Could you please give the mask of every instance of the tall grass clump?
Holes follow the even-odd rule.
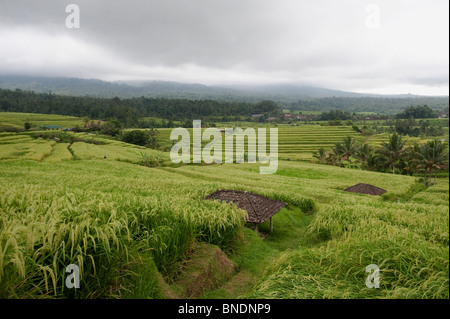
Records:
[[[308,233],[317,241],[322,243],[308,248],[304,248],[282,254],[267,271],[265,279],[259,283],[249,297],[261,298],[265,296],[275,298],[449,298],[449,240],[448,227],[449,223],[448,208],[437,205],[435,210],[430,211],[428,206],[413,203],[401,204],[381,201],[368,198],[363,202],[350,197],[335,204],[321,207],[309,226]],[[380,289],[368,289],[364,284],[368,275],[365,271],[365,267],[375,263],[380,269]]]
[[[0,217],[0,296],[7,298],[64,297],[89,298],[122,296],[119,287],[127,288],[125,282],[133,281],[132,276],[142,276],[142,272],[134,268],[140,267],[139,256],[150,258],[160,273],[169,277],[175,274],[194,240],[203,241],[226,247],[242,225],[244,212],[230,206],[199,200],[199,194],[204,191],[204,186],[192,187],[192,181],[183,180],[189,187],[181,186],[179,179],[170,178],[161,170],[156,176],[150,169],[130,164],[129,169],[134,170],[132,174],[118,170],[109,171],[108,166],[114,168],[127,164],[113,162],[103,163],[91,162],[91,167],[80,161],[40,163],[30,161],[17,163],[17,167],[11,162],[1,174]],[[64,282],[66,275],[65,269],[71,263],[80,267],[82,290],[66,289]],[[9,181],[8,169],[12,170],[16,184]],[[24,178],[31,167],[33,173]],[[145,172],[145,176],[134,175]],[[153,179],[149,183],[148,175]]]
[[[0,198],[0,294],[3,298],[43,296],[60,297],[98,297],[106,293],[105,288],[117,269],[127,258],[127,245],[130,239],[128,228],[127,216],[119,214],[113,205],[106,201],[77,192],[63,195],[54,191],[43,191],[36,187],[16,188],[12,187],[5,191]],[[85,289],[67,289],[64,284],[65,270],[69,264],[76,264],[80,270],[80,283]]]
[[[193,200],[190,207],[194,208],[193,219],[194,219],[199,240],[218,246],[225,249],[233,240],[244,223],[247,212],[239,209],[236,206],[215,201],[195,201]]]

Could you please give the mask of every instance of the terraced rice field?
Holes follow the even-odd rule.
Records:
[[[22,128],[24,127],[24,123],[27,122],[32,123],[36,127],[43,125],[56,125],[60,126],[64,128],[73,127],[77,125],[83,128],[83,123],[81,118],[72,116],[67,116],[52,114],[23,113],[7,112],[2,112],[0,118],[0,126],[6,126]]]
[[[35,139],[28,136],[14,135],[2,135],[0,138],[0,159],[11,159],[18,158],[31,159],[41,161],[46,157],[51,155],[53,146],[57,143],[55,141],[51,141],[40,139]]]
[[[54,140],[50,140],[39,138],[36,139],[25,133],[3,133],[0,137],[0,159],[15,159],[20,158],[54,162],[66,160],[97,159],[102,159],[117,160],[133,162],[137,162],[142,159],[142,154],[153,155],[157,154],[163,157],[163,159],[169,159],[168,154],[130,144],[119,142],[106,137],[84,134],[77,134],[88,141],[93,140],[103,142],[102,146],[84,142],[74,142],[73,144],[65,143],[60,143]]]
[[[368,137],[367,142],[370,145],[376,146],[382,144],[380,143],[384,142],[388,141],[389,137],[390,134],[386,133],[383,133]],[[425,143],[432,140],[436,138],[436,137],[411,137],[407,136],[403,138],[406,142],[406,146],[411,146],[415,143]],[[444,139],[448,142],[448,136],[449,135],[441,137],[437,137],[439,139]]]
[[[62,278],[66,264],[76,263],[82,266],[82,290],[77,297],[111,297],[111,291],[116,291],[115,297],[125,296],[127,292],[113,285],[135,280],[132,274],[118,282],[115,278],[123,266],[145,257],[155,265],[158,272],[169,276],[195,240],[219,245],[224,250],[238,251],[257,245],[259,257],[265,260],[263,269],[255,272],[249,285],[242,294],[227,297],[267,298],[448,298],[448,188],[448,184],[439,182],[439,187],[414,195],[409,202],[400,204],[377,197],[348,193],[344,189],[359,182],[371,183],[386,189],[389,196],[401,196],[415,186],[416,178],[282,160],[277,175],[260,175],[256,164],[235,164],[150,168],[116,161],[88,160],[50,162],[18,159],[0,161],[0,189],[1,251],[0,294],[9,298],[13,292],[21,296],[74,297],[71,291],[65,289]],[[204,196],[220,188],[247,190],[287,202],[293,211],[285,210],[274,216],[274,233],[265,240],[251,236],[242,223],[243,212],[228,204],[203,200]],[[367,289],[364,284],[366,266],[373,263],[381,266],[382,288],[375,290]],[[241,269],[252,269],[250,260],[237,256],[236,262]],[[241,231],[240,239],[249,242],[240,246],[232,239]],[[161,290],[156,285],[147,296],[158,297]],[[293,227],[306,219],[312,221],[299,229]],[[290,242],[290,249],[285,250],[284,240]],[[261,225],[262,232],[268,226]]]
[[[179,289],[175,281],[182,273],[195,242],[218,246],[236,266],[235,278],[206,292],[205,298],[436,298],[449,299],[449,178],[439,178],[436,186],[426,188],[414,177],[381,173],[308,163],[311,153],[321,146],[328,148],[350,135],[361,141],[367,140],[347,127],[323,127],[311,125],[298,127],[278,126],[279,156],[290,160],[280,160],[276,174],[270,175],[259,174],[260,163],[168,166],[153,168],[136,165],[144,153],[149,155],[162,154],[167,159],[169,154],[124,143],[102,136],[83,134],[84,142],[60,143],[54,140],[36,139],[25,133],[0,133],[0,298],[171,298]],[[250,191],[286,202],[287,206],[273,217],[274,231],[268,234],[269,223],[260,225],[261,237],[244,223],[245,212],[230,204],[206,200],[204,196],[221,188]],[[65,266],[76,263],[81,269],[81,290],[70,290],[64,285]],[[365,182],[387,190],[382,197],[344,192],[347,187]],[[367,275],[365,269],[371,263],[380,267],[380,289],[368,289],[365,284]],[[170,130],[161,130],[160,139],[171,145],[169,138]],[[375,136],[367,142],[376,144],[386,140]],[[104,144],[91,144],[91,138]]]
[[[278,129],[278,153],[280,159],[299,160],[313,160],[312,154],[321,147],[330,148],[347,136],[351,136],[356,138],[360,141],[364,141],[366,138],[357,133],[350,127],[345,126],[335,127],[312,125],[292,126],[280,125],[276,127],[270,126]],[[170,137],[170,133],[173,129],[159,129],[159,138],[163,146],[170,148],[171,144]],[[269,148],[270,141],[269,126],[266,127],[267,149]],[[206,145],[209,141],[202,141],[202,146]],[[192,128],[188,130],[192,133]],[[245,144],[249,143],[245,139]],[[257,128],[254,129],[257,133]]]

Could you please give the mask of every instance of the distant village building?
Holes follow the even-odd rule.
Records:
[[[381,115],[376,114],[378,115],[366,115],[364,118],[364,120],[373,121],[385,120],[389,119],[385,116]]]
[[[449,112],[447,111],[442,111],[438,113],[438,118],[442,119],[444,118],[448,118],[449,116]]]
[[[284,114],[284,118],[287,122],[287,120],[307,120],[305,121],[317,120],[320,116],[321,115],[313,114],[299,114],[295,115],[290,113],[286,113]]]

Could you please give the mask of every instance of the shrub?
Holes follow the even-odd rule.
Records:
[[[157,167],[163,164],[164,160],[162,155],[158,154],[150,155],[149,154],[140,152],[141,156],[141,160],[137,163],[140,165],[150,167]]]
[[[155,148],[159,147],[159,144],[157,138],[158,131],[154,130],[146,130],[148,131],[140,130],[131,130],[133,131],[128,131],[123,133],[121,140],[124,142],[137,145]]]

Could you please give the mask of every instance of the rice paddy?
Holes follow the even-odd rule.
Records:
[[[183,270],[184,264],[194,243],[203,242],[219,246],[236,265],[236,278],[204,295],[209,298],[418,298],[449,299],[449,194],[448,177],[439,178],[436,186],[418,187],[418,179],[408,176],[388,174],[316,164],[293,159],[307,159],[318,146],[329,147],[347,135],[365,139],[347,127],[302,126],[298,127],[279,127],[279,145],[280,159],[277,174],[259,175],[259,164],[229,164],[166,166],[152,168],[136,165],[144,154],[160,154],[168,160],[168,153],[119,142],[103,136],[80,134],[83,138],[101,141],[99,145],[86,142],[62,143],[56,140],[36,139],[25,133],[0,133],[0,298],[168,298],[161,285],[160,276],[171,285]],[[274,231],[269,235],[267,223],[260,225],[260,237],[244,223],[245,212],[232,205],[203,199],[206,195],[222,188],[249,191],[287,202],[287,206],[273,217]],[[349,193],[343,190],[358,183],[367,183],[388,190],[382,197]],[[81,289],[70,289],[65,286],[65,266],[76,263],[81,269]],[[380,269],[380,289],[369,289],[365,284],[366,276],[365,267],[375,263]],[[169,136],[162,129],[160,137]]]
[[[82,119],[74,116],[68,116],[52,114],[23,113],[9,112],[2,112],[0,119],[0,126],[7,126],[12,127],[23,128],[25,122],[31,123],[36,127],[48,125],[56,125],[60,126],[64,128],[73,127],[77,125],[83,127]]]
[[[119,142],[103,136],[89,135],[84,133],[76,134],[87,141],[91,140],[101,142],[101,146],[85,142],[61,143],[56,140],[51,140],[40,138],[36,139],[25,133],[5,133],[0,136],[0,159],[16,159],[20,158],[53,162],[68,160],[102,159],[127,161],[137,163],[145,155],[161,155],[165,160],[169,159],[168,154],[143,147]]]
[[[321,147],[330,148],[347,136],[355,137],[362,141],[365,140],[349,126],[336,127],[313,125],[292,126],[290,125],[280,125],[277,127],[278,131],[278,154],[280,159],[289,160],[313,160],[312,154]],[[170,135],[171,129],[159,129],[159,136],[162,146],[171,147]],[[266,128],[267,142],[268,146],[270,142],[269,126],[262,126]],[[206,145],[209,141],[202,141],[202,146]],[[240,128],[244,129],[247,127],[243,126]],[[222,128],[228,128],[227,125]],[[231,126],[229,128],[235,128]]]

